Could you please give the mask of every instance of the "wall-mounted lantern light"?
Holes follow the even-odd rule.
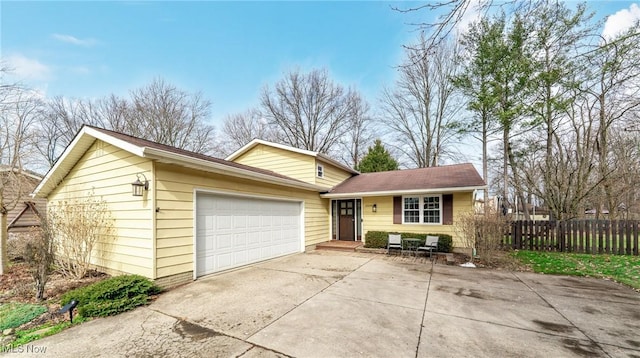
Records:
[[[143,196],[143,190],[148,190],[149,188],[149,183],[145,175],[141,173],[137,175],[136,173],[137,177],[136,181],[131,184],[132,186],[132,195],[135,196]],[[143,183],[140,179],[141,174],[142,175],[144,179]]]
[[[372,212],[375,212],[373,213],[377,212],[377,204],[373,204],[372,207]]]

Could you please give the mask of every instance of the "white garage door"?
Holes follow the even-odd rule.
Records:
[[[201,193],[196,196],[196,275],[200,276],[276,257],[301,251],[302,244],[301,223],[301,202],[282,201]]]

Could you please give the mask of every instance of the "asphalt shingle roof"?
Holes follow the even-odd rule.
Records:
[[[306,183],[297,179],[286,176],[272,171],[245,165],[230,161],[182,149],[132,136],[118,132],[97,127],[86,125],[86,126],[139,147],[147,147],[171,153],[199,159],[207,161],[253,172],[302,183]]]
[[[424,190],[437,189],[471,187],[480,187],[486,185],[473,165],[469,163],[462,164],[414,169],[360,174],[352,177],[334,187],[328,194],[363,193]]]

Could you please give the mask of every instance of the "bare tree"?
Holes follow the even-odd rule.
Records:
[[[155,79],[145,87],[131,91],[130,95],[131,99],[130,107],[127,113],[126,133],[164,144],[170,145],[179,148],[201,153],[210,153],[212,149],[214,126],[205,123],[210,113],[211,103],[202,97],[202,93],[188,93],[160,79]]]
[[[372,143],[375,136],[372,120],[369,114],[370,106],[361,96],[356,93],[352,98],[353,104],[353,109],[352,114],[349,119],[349,129],[343,136],[341,140],[341,145],[340,158],[342,162],[355,168],[366,153],[368,146]]]
[[[448,40],[452,34],[456,34],[461,32],[460,26],[464,26],[474,18],[481,18],[486,17],[491,10],[498,10],[509,14],[513,12],[527,12],[536,1],[530,0],[509,0],[505,1],[485,0],[442,0],[430,2],[416,7],[400,8],[402,7],[393,7],[394,10],[403,13],[408,13],[424,11],[432,14],[435,13],[440,13],[433,21],[427,22],[412,23],[419,31],[423,31],[430,34],[426,39],[425,45],[427,49],[431,50]],[[427,56],[429,52],[425,52],[422,56]]]
[[[95,100],[79,99],[67,99],[63,97],[55,97],[48,101],[47,111],[40,126],[37,149],[51,166],[84,123],[109,129],[184,149],[206,154],[212,154],[214,139],[214,127],[208,124],[211,103],[203,98],[200,93],[189,93],[170,84],[161,79],[156,79],[146,86],[130,92],[130,99],[112,95]]]
[[[30,191],[28,186],[24,185],[25,180],[29,180],[25,170],[25,166],[32,155],[33,133],[33,124],[40,118],[41,102],[36,93],[20,87],[17,84],[4,83],[6,69],[2,67],[0,90],[0,240],[0,274],[5,274],[8,268],[7,247],[8,234],[7,229],[7,213],[17,205]]]
[[[218,140],[218,148],[217,152],[226,156],[254,139],[261,139],[269,141],[277,141],[278,137],[273,127],[269,125],[261,112],[257,109],[250,109],[244,112],[227,116],[224,121],[220,137]]]
[[[325,153],[329,153],[339,142],[344,134],[350,130],[349,125],[354,115],[356,101],[361,97],[353,90],[347,90],[330,79],[327,71],[315,69],[308,73],[302,73],[298,70],[294,70],[286,74],[284,78],[277,82],[273,88],[265,87],[261,95],[262,112],[269,123],[275,127],[279,136],[279,142],[298,148]]]
[[[610,215],[615,216],[618,201],[612,189],[614,179],[611,175],[614,171],[610,158],[612,150],[610,141],[611,131],[617,126],[623,127],[629,123],[632,118],[637,118],[640,107],[640,50],[637,45],[640,38],[640,23],[636,25],[614,39],[601,38],[595,49],[586,55],[588,65],[586,69],[588,78],[581,87],[591,105],[589,115],[597,119],[598,133],[596,143],[596,147],[598,154],[598,170],[602,183],[598,213],[609,209]]]
[[[450,141],[455,133],[452,126],[462,106],[461,101],[455,101],[456,90],[452,78],[458,70],[456,59],[456,47],[450,42],[429,50],[426,38],[423,33],[418,40],[418,44],[406,50],[404,63],[399,67],[399,77],[393,90],[385,89],[381,99],[384,116],[383,121],[395,137],[398,148],[415,167],[428,167],[438,165],[442,156],[446,154],[445,144]]]

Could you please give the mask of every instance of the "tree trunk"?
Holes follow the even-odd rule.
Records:
[[[7,215],[6,210],[2,207],[0,207],[0,275],[4,275],[4,274],[8,273],[8,264],[7,243],[8,239],[7,222]]]
[[[488,184],[488,164],[487,153],[488,131],[488,119],[486,113],[482,113],[482,162],[483,178],[486,184]],[[484,198],[484,213],[486,217],[488,214],[488,202],[489,198],[488,196],[489,192],[487,187],[483,190]]]

